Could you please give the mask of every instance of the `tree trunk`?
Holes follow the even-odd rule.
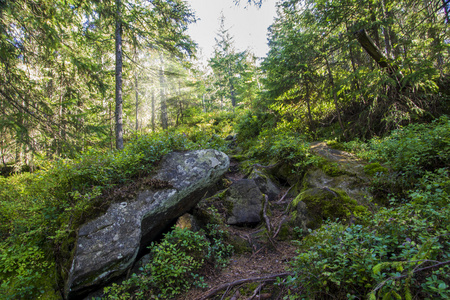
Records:
[[[160,71],[159,76],[160,84],[160,88],[161,116],[161,123],[163,130],[166,130],[168,127],[167,106],[165,90],[165,86],[166,84],[165,80],[164,67],[164,62],[163,55],[164,54],[160,53]]]
[[[330,65],[329,64],[327,57],[325,55],[326,67],[327,65],[328,74],[332,91],[334,100],[335,107],[337,114],[338,121],[344,136],[345,139],[346,137],[345,129],[344,127],[341,118],[340,110],[338,104],[337,98],[337,94],[335,88],[334,81]]]
[[[115,74],[116,79],[115,102],[116,106],[115,109],[115,118],[116,124],[115,128],[116,136],[116,149],[123,149],[123,110],[122,87],[122,70],[123,66],[122,57],[122,32],[121,9],[121,0],[116,0],[116,11],[117,15],[116,18],[115,41],[115,54],[116,58],[115,65],[116,63]]]
[[[138,113],[139,104],[138,89],[138,80],[137,71],[135,74],[135,121],[135,129],[137,132],[139,128]]]
[[[390,64],[388,60],[374,43],[365,30],[366,29],[362,29],[354,33],[357,39],[360,44],[365,50],[376,62],[380,67],[387,70],[389,75],[396,80],[399,86],[402,79],[402,75],[397,72],[397,67]]]
[[[152,87],[152,91],[151,106],[152,111],[151,116],[151,120],[152,132],[155,132],[155,103],[156,99],[155,92],[155,87]]]
[[[450,1],[442,0],[443,5],[445,14],[445,22],[447,25],[450,21],[449,20],[449,3]]]
[[[309,84],[309,80],[306,80],[305,85],[306,83],[306,101],[307,105],[308,115],[310,126],[312,132],[315,132],[315,126],[312,118],[310,106],[310,93]]]
[[[385,0],[383,0],[381,1],[382,7],[382,12],[385,25],[383,27],[383,33],[385,41],[385,50],[386,56],[389,60],[392,56],[391,55],[392,49],[391,42],[391,38],[390,31],[391,33],[390,27],[388,24],[389,20],[388,19],[388,14],[386,8]]]
[[[378,8],[372,6],[372,3],[369,2],[369,11],[371,11],[371,20],[372,24],[371,31],[373,35],[375,44],[378,46],[376,47],[380,47],[379,27],[379,25],[376,21],[376,11],[374,11]]]
[[[136,132],[138,131],[139,127],[138,115],[139,101],[139,91],[138,86],[137,59],[138,59],[137,52],[137,43],[135,37],[134,39],[134,58],[136,66],[134,76],[135,74],[135,128]]]

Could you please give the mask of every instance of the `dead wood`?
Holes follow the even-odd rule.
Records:
[[[270,219],[268,217],[266,212],[267,212],[268,197],[267,195],[263,195],[265,196],[265,201],[263,209],[263,216],[265,220],[266,225],[268,233],[271,233],[272,230],[271,229]]]
[[[276,280],[276,278],[281,277],[281,278],[294,275],[290,272],[285,272],[283,273],[274,274],[258,277],[252,277],[238,280],[228,283],[222,285],[209,291],[208,292],[205,296],[203,296],[198,300],[205,300],[215,295],[219,292],[225,289],[229,290],[232,287],[242,284],[252,282],[272,282]]]
[[[286,192],[280,199],[280,200],[277,201],[276,204],[281,204],[284,199],[288,194],[289,192],[292,188],[292,185]]]

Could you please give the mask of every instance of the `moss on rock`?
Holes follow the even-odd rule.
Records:
[[[368,175],[373,176],[380,173],[388,173],[388,169],[387,168],[382,166],[378,163],[370,163],[372,164],[365,165],[363,169],[364,169],[364,173]]]
[[[349,197],[343,190],[337,189],[326,188],[314,188],[304,191],[295,198],[292,204],[293,211],[292,215],[294,224],[304,224],[306,220],[306,227],[313,229],[320,227],[325,220],[338,218],[344,222],[349,222],[356,217],[367,211],[365,207],[357,204],[357,201]],[[307,215],[305,218],[305,211],[298,211],[299,209],[303,210],[305,208],[299,203],[302,202],[306,205]]]
[[[321,164],[320,167],[326,175],[333,177],[337,177],[342,175],[346,175],[347,173],[346,171],[340,168],[338,163],[328,161]]]

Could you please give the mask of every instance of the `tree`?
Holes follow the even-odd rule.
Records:
[[[115,69],[115,114],[116,126],[115,130],[116,136],[116,149],[123,149],[123,110],[122,87],[122,70],[123,66],[122,57],[122,19],[121,4],[121,0],[116,0],[116,18],[115,41],[115,58],[116,56]]]
[[[34,153],[44,153],[48,156],[70,156],[90,145],[107,145],[115,139],[117,149],[123,147],[123,120],[127,118],[123,104],[127,92],[122,86],[131,76],[129,53],[134,50],[138,52],[153,47],[160,47],[180,57],[192,55],[193,43],[186,34],[187,25],[194,20],[193,14],[182,0],[161,1],[157,0],[138,2],[126,0],[106,1],[91,0],[85,1],[41,1],[19,0],[15,1],[0,1],[0,86],[0,106],[4,113],[0,117],[0,122],[3,126],[2,136],[6,139],[1,149],[5,162],[15,160],[18,165],[31,163]],[[116,97],[115,122],[116,137],[109,135],[110,111],[110,101]],[[111,88],[116,81],[116,96]],[[113,59],[116,55],[116,69]]]
[[[267,91],[265,98],[270,100],[270,108],[287,118],[301,120],[302,115],[307,115],[310,123],[312,118],[321,118],[324,124],[339,117],[343,136],[347,130],[364,137],[379,134],[428,114],[438,115],[437,106],[443,105],[432,91],[444,77],[449,68],[448,55],[443,46],[443,42],[448,30],[444,25],[445,14],[440,14],[439,2],[415,1],[411,2],[397,1],[309,0],[305,1],[287,0],[279,4],[277,18],[271,29],[269,40],[270,52],[262,65],[267,77],[266,83]],[[317,110],[310,106],[307,99],[315,99],[316,105],[323,109]],[[334,106],[333,114],[322,108]],[[301,99],[306,99],[306,105],[302,106]],[[314,80],[308,80],[313,76]]]
[[[225,28],[225,18],[222,13],[220,20],[220,25],[218,35],[215,39],[216,43],[214,51],[214,56],[209,60],[209,64],[214,73],[214,84],[217,88],[217,94],[221,102],[223,102],[224,98],[230,99],[233,109],[237,104],[237,92],[238,86],[242,84],[242,76],[246,70],[245,65],[247,53],[245,52],[238,52],[234,47],[234,43],[233,39],[229,33],[228,29]]]

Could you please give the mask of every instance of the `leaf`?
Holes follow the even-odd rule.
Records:
[[[380,274],[381,270],[385,268],[389,265],[391,264],[388,262],[384,262],[379,264],[378,264],[374,266],[372,270],[375,275],[376,275]]]

